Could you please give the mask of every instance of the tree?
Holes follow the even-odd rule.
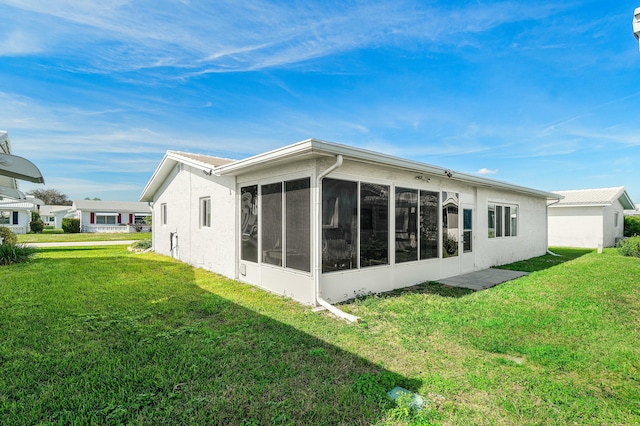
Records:
[[[72,205],[72,201],[68,199],[66,195],[59,191],[55,189],[38,189],[27,192],[28,195],[31,195],[43,201],[47,205]]]

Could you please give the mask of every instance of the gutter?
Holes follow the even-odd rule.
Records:
[[[336,163],[317,176],[315,200],[316,202],[316,217],[315,230],[316,236],[315,251],[315,272],[314,276],[315,292],[315,298],[316,304],[325,308],[338,317],[346,320],[350,322],[358,322],[358,317],[342,311],[323,299],[320,295],[320,276],[322,272],[322,252],[321,248],[322,234],[322,204],[321,200],[322,188],[322,179],[336,169],[342,166],[343,162],[343,156],[339,154],[336,157]]]

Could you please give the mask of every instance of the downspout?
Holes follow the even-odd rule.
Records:
[[[338,317],[351,322],[358,322],[358,317],[342,311],[324,300],[320,295],[320,276],[322,272],[322,252],[321,248],[322,240],[322,203],[321,199],[322,193],[322,179],[336,169],[342,166],[343,162],[343,156],[339,154],[336,157],[336,163],[317,176],[316,187],[316,211],[315,232],[316,236],[315,243],[315,272],[314,276],[315,292],[315,298],[316,304],[325,308]]]

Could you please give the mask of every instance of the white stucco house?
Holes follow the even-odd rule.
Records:
[[[325,306],[364,294],[382,292],[545,254],[547,247],[547,204],[562,197],[557,194],[528,188],[349,146],[311,139],[238,161],[174,151],[166,153],[141,195],[141,201],[152,203],[154,251],[308,304]]]
[[[39,211],[41,219],[45,226],[51,226],[55,228],[62,228],[62,219],[65,217],[73,217],[72,211],[72,207],[67,205],[41,205]]]
[[[146,217],[151,215],[151,209],[148,203],[144,202],[111,201],[91,200],[77,200],[72,203],[70,214],[80,220],[80,226],[81,232],[96,233],[94,232],[124,233],[140,231],[148,231],[149,228],[145,221]]]
[[[33,203],[26,200],[20,200],[2,199],[0,202],[0,226],[6,227],[16,234],[24,234],[30,232],[31,211],[36,211],[37,207]]]
[[[626,191],[624,185],[619,187],[560,191],[553,191],[564,198],[558,202],[549,206],[548,231],[549,245],[556,246],[591,248],[610,247],[615,245],[619,239],[623,237],[624,225],[624,210],[636,208]]]

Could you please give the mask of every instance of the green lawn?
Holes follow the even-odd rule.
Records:
[[[136,240],[151,239],[151,232],[120,233],[49,233],[45,232],[40,234],[17,234],[19,244],[20,243],[58,242],[74,242],[97,241],[113,241]]]
[[[407,290],[355,300],[340,307],[362,318],[358,324],[348,324],[285,299],[153,253],[131,255],[124,246],[40,249],[31,263],[0,267],[0,424],[293,424],[640,424],[640,260],[620,256],[611,248],[603,252],[564,252],[563,262],[485,291],[475,292],[428,283]],[[420,394],[428,404],[419,414],[385,399],[384,392],[397,384]]]

